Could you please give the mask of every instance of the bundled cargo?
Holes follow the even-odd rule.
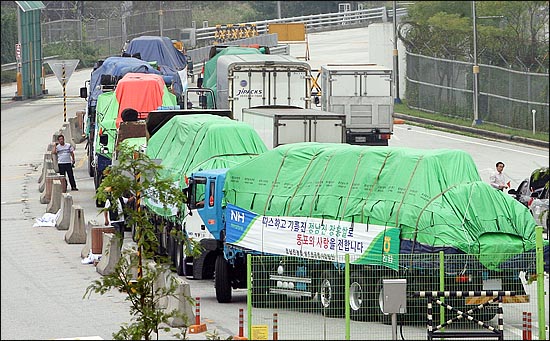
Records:
[[[405,148],[348,145],[310,142],[283,145],[228,169],[205,170],[193,173],[189,179],[189,209],[196,209],[218,246],[215,267],[216,296],[219,302],[230,302],[232,288],[246,288],[247,255],[265,255],[251,265],[253,278],[252,303],[260,308],[281,297],[300,302],[319,297],[314,303],[329,316],[344,316],[345,288],[343,266],[349,255],[350,270],[349,299],[351,318],[355,320],[379,320],[378,302],[383,279],[401,278],[406,280],[411,316],[425,314],[425,303],[411,297],[415,290],[435,291],[445,284],[445,290],[477,291],[486,290],[512,290],[519,297],[525,294],[518,271],[534,271],[535,223],[528,210],[520,203],[482,181],[470,155],[460,150],[424,150]],[[493,306],[475,314],[477,319],[488,320],[495,315],[497,309]],[[456,298],[447,300],[460,310],[466,309],[464,299]],[[208,206],[200,206],[200,199],[208,198]],[[543,251],[548,259],[548,245]]]

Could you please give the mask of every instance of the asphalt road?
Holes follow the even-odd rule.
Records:
[[[15,85],[2,86],[1,129],[2,143],[1,184],[1,225],[1,339],[112,338],[111,333],[117,330],[122,323],[129,320],[128,303],[122,293],[110,292],[105,295],[93,294],[90,299],[82,299],[86,288],[94,280],[100,277],[93,265],[80,264],[82,244],[68,244],[63,240],[65,232],[52,227],[33,227],[34,220],[44,215],[46,206],[39,202],[38,180],[42,166],[43,156],[55,132],[62,127],[64,101],[60,84],[55,77],[47,77],[46,84],[49,94],[40,99],[17,102],[11,100],[15,92]],[[535,168],[548,164],[548,149],[492,139],[467,137],[405,124],[396,126],[390,145],[418,148],[458,148],[466,150],[472,155],[483,179],[487,179],[497,160],[506,162],[505,174],[517,184]],[[246,291],[236,291],[232,304],[220,304],[216,302],[212,280],[190,281],[192,296],[201,297],[202,319],[210,332],[217,331],[223,338],[238,334],[238,308],[246,308]],[[310,46],[313,63],[354,61],[353,52],[365,57],[368,47],[368,38],[360,28],[347,32],[346,54],[340,54],[335,43],[342,32],[311,34]],[[341,320],[326,319],[316,315],[280,311],[284,322],[292,325],[297,335],[281,334],[281,338],[329,338],[332,330],[341,330]],[[75,203],[83,208],[86,222],[101,220],[93,199],[94,191],[93,179],[87,175],[85,144],[76,145],[77,164],[75,170],[79,192],[70,192]],[[78,90],[89,77],[90,70],[74,72],[68,83],[66,103],[68,117],[85,108],[85,100],[78,98]],[[372,336],[389,339],[392,333],[388,326],[372,323],[353,323],[352,338],[361,339]],[[509,338],[516,339],[521,338],[521,314],[518,319],[509,322]],[[426,335],[423,327],[407,328],[404,333],[406,338],[423,339]],[[269,320],[270,312],[256,316],[254,323]],[[333,47],[332,51],[320,53],[318,46]],[[206,334],[190,335],[190,339],[206,339]],[[176,339],[169,334],[160,334],[161,339]],[[534,309],[531,304],[517,309]]]

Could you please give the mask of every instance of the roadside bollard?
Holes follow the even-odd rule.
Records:
[[[531,312],[527,312],[527,327],[526,336],[525,340],[532,340],[532,314]]]
[[[278,339],[278,313],[273,313],[273,341],[277,341]]]
[[[234,336],[233,339],[236,340],[247,340],[247,337],[244,336],[244,310],[243,308],[239,308],[239,329],[238,336]]]
[[[193,325],[189,326],[189,333],[194,334],[200,333],[206,331],[207,329],[206,324],[200,322],[200,297],[196,297],[196,301],[195,306],[196,306],[195,315],[195,325]]]

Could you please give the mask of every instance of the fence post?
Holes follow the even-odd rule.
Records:
[[[546,339],[546,327],[545,323],[546,319],[545,302],[544,277],[544,270],[543,247],[542,226],[536,226],[535,230],[536,234],[536,262],[537,284],[537,298],[538,312],[537,317],[539,325],[539,340],[543,340]]]

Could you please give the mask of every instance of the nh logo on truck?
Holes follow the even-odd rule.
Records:
[[[245,221],[245,216],[243,212],[235,211],[236,210],[231,210],[231,220],[242,223],[246,222]]]

